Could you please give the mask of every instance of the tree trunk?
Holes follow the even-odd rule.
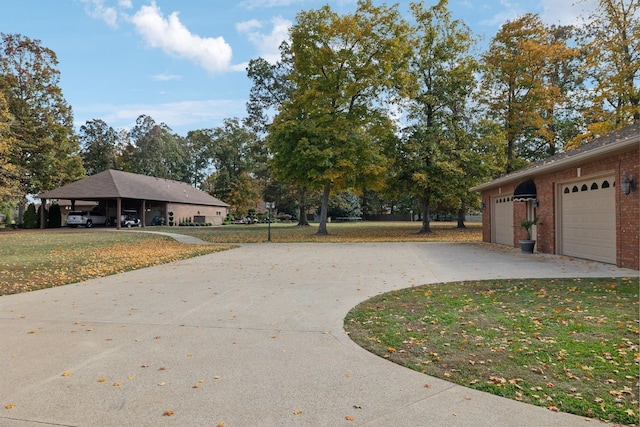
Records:
[[[465,224],[464,223],[465,219],[466,207],[464,202],[463,201],[459,210],[458,209],[457,220],[457,228],[466,228]]]
[[[327,226],[328,203],[329,199],[330,191],[330,183],[327,182],[324,187],[322,199],[320,218],[320,222],[318,230],[316,235],[328,235]]]
[[[299,221],[297,225],[298,227],[310,226],[310,225],[307,219],[307,208],[306,199],[307,187],[303,186],[300,190],[300,210]]]
[[[418,234],[422,234],[431,233],[429,213],[430,213],[430,197],[426,195],[423,199],[423,209],[422,222],[422,226]]]
[[[362,200],[361,204],[362,214],[363,219],[365,219],[367,214],[368,213],[369,213],[367,205],[367,192],[366,188],[363,187],[362,190]]]
[[[24,214],[26,210],[26,205],[24,201],[21,201],[18,205],[18,215],[16,219],[15,217],[15,224],[18,226],[22,226],[23,222]]]

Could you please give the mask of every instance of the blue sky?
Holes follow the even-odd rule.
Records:
[[[239,0],[21,0],[3,2],[0,18],[0,32],[20,34],[41,41],[42,45],[56,52],[61,73],[60,85],[66,100],[73,107],[75,122],[77,127],[92,119],[101,119],[116,129],[130,129],[139,115],[146,114],[158,122],[164,122],[176,133],[184,136],[188,131],[219,126],[224,118],[243,117],[250,87],[245,68],[249,60],[260,56],[269,60],[278,60],[277,46],[287,37],[287,29],[294,22],[297,11],[318,8],[327,3],[336,11],[348,12],[354,9],[357,0]],[[545,22],[551,24],[576,23],[579,16],[585,16],[596,0],[449,0],[449,7],[455,18],[464,20],[487,43],[503,23],[527,12],[539,13]],[[407,18],[409,1],[400,0],[400,9]]]

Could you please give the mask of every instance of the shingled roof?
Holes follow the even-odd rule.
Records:
[[[640,123],[636,123],[602,137],[598,138],[575,149],[560,153],[526,167],[495,179],[489,182],[474,187],[469,190],[474,191],[480,191],[496,187],[517,180],[522,180],[527,179],[539,174],[569,167],[576,164],[606,156],[631,150],[640,144]]]
[[[117,198],[169,202],[200,205],[229,207],[229,205],[210,195],[186,183],[182,182],[136,174],[109,169],[54,190],[42,193],[38,197],[42,199],[63,199],[86,200],[115,199]]]

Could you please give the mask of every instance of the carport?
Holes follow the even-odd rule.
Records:
[[[134,209],[140,212],[141,223],[143,227],[147,225],[147,212],[153,212],[165,219],[165,223],[169,223],[169,212],[176,211],[183,217],[193,217],[207,214],[214,218],[219,217],[220,224],[226,215],[229,205],[187,183],[125,172],[110,169],[88,177],[51,191],[45,192],[38,195],[44,207],[49,199],[67,199],[71,201],[71,210],[75,208],[76,200],[97,201],[107,209],[115,207],[115,212],[117,228],[121,228],[120,219],[124,209]],[[46,225],[44,210],[42,208],[40,219],[40,227],[45,229]]]

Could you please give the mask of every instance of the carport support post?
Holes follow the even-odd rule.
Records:
[[[40,228],[42,229],[46,228],[45,213],[47,199],[41,199],[40,219]]]
[[[144,227],[146,226],[146,202],[145,200],[141,200],[141,213],[142,211],[141,218],[141,226]]]
[[[116,202],[116,227],[119,231],[121,228],[121,219],[122,203],[122,199],[117,197]]]

